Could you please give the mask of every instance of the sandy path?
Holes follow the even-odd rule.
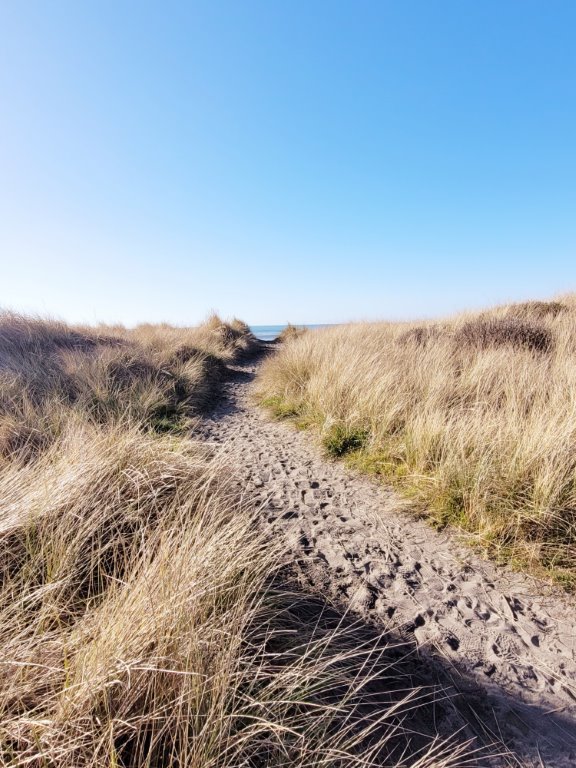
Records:
[[[222,452],[243,486],[258,496],[263,520],[274,534],[285,535],[308,580],[318,589],[345,603],[351,610],[418,647],[420,662],[437,670],[437,679],[455,693],[456,706],[468,724],[476,718],[494,738],[501,737],[513,754],[504,765],[576,766],[576,610],[573,599],[551,592],[530,579],[478,559],[447,533],[439,533],[402,511],[402,503],[391,490],[323,458],[310,435],[295,430],[291,425],[272,421],[251,400],[251,387],[257,363],[237,367],[224,398],[202,427],[203,436]],[[482,727],[477,724],[471,729],[478,735]]]

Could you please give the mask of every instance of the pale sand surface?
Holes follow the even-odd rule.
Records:
[[[461,739],[472,737],[476,746],[498,743],[509,751],[508,757],[476,757],[474,765],[576,766],[576,610],[573,599],[530,578],[483,561],[448,532],[439,533],[401,509],[404,503],[387,487],[324,458],[311,437],[288,424],[272,421],[253,401],[251,389],[258,361],[236,367],[223,399],[201,428],[204,437],[224,456],[239,485],[254,496],[270,534],[286,536],[301,582],[360,617],[412,650],[414,684],[439,685],[452,697],[438,709],[436,727],[441,736],[461,728]]]

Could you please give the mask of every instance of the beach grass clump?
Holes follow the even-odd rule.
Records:
[[[276,340],[281,343],[297,338],[301,336],[307,332],[307,328],[302,326],[298,326],[288,323],[278,336]]]
[[[576,456],[572,448],[576,440],[576,315],[576,300],[568,295],[558,302],[526,303],[521,317],[515,304],[434,324],[362,323],[319,330],[285,344],[263,364],[258,386],[261,398],[275,398],[279,409],[286,402],[302,423],[316,426],[322,441],[335,428],[338,435],[361,435],[356,448],[340,450],[338,439],[334,449],[358,467],[390,479],[410,496],[416,508],[439,525],[453,524],[474,534],[474,540],[498,557],[567,583],[576,575]]]

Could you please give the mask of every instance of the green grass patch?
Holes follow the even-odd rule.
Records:
[[[150,421],[150,427],[152,431],[161,434],[171,433],[177,435],[182,435],[189,429],[189,420],[180,417],[164,415],[162,416],[153,417]]]
[[[346,426],[342,424],[333,424],[322,437],[322,444],[326,451],[330,456],[338,458],[350,453],[362,449],[367,441],[368,431],[364,429],[352,428]]]
[[[406,463],[396,457],[389,452],[381,451],[368,451],[361,448],[350,452],[346,456],[346,462],[348,466],[366,474],[381,476],[388,478],[402,478],[406,477],[408,470]]]
[[[292,404],[286,401],[282,398],[278,396],[273,396],[262,399],[261,404],[267,409],[278,419],[285,419],[292,418],[299,415],[298,409]]]
[[[576,575],[572,570],[572,572],[564,570],[553,569],[547,572],[551,575],[553,581],[560,586],[567,592],[572,593],[576,592]]]

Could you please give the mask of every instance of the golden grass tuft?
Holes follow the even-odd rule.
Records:
[[[288,323],[275,340],[282,343],[299,337],[306,333],[307,329],[302,326],[296,326]]]
[[[357,466],[392,479],[418,502],[418,508],[439,524],[453,523],[471,532],[496,555],[540,573],[546,572],[569,586],[576,582],[576,439],[576,297],[568,296],[553,302],[527,302],[434,323],[363,323],[315,331],[284,345],[263,366],[258,387],[263,401],[274,404],[277,413],[295,414],[301,423],[318,425],[325,444],[334,455],[345,453]]]

